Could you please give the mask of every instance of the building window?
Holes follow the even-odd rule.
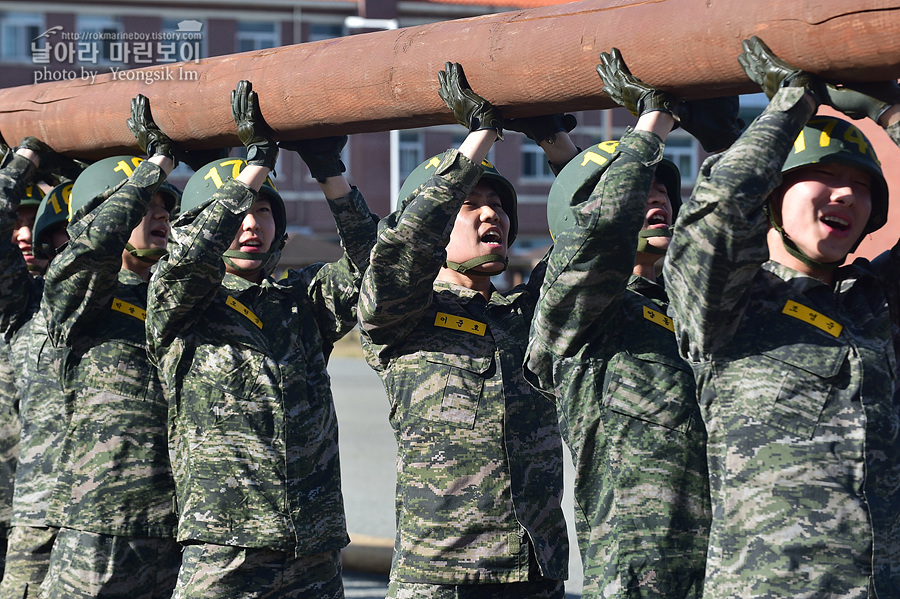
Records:
[[[0,13],[0,58],[5,62],[32,62],[32,41],[45,30],[43,15],[28,13]]]
[[[399,177],[402,182],[415,168],[425,160],[424,151],[424,142],[422,134],[417,132],[401,131],[399,134]]]
[[[552,181],[554,177],[552,170],[550,169],[546,155],[541,147],[529,141],[523,143],[521,147],[522,163],[522,179],[530,181]]]
[[[345,32],[343,25],[339,24],[334,24],[312,23],[310,26],[308,41],[318,41],[328,39],[336,38],[344,36]]]
[[[124,44],[122,39],[123,25],[117,20],[109,17],[99,16],[78,16],[77,26],[79,43],[78,48],[78,62],[93,64],[121,64],[127,62],[118,55]]]
[[[280,37],[277,24],[272,22],[239,22],[237,30],[236,48],[236,52],[244,52],[276,47],[280,45]]]
[[[675,163],[679,170],[681,175],[682,184],[690,184],[695,182],[698,168],[697,163],[698,144],[695,139],[690,137],[674,137],[670,136],[667,140],[665,146],[665,157]]]

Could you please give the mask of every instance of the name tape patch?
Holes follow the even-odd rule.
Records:
[[[484,336],[487,328],[486,324],[468,318],[456,316],[441,312],[437,312],[434,324],[436,326],[466,332],[480,336]]]
[[[263,329],[263,323],[256,314],[233,297],[228,296],[226,303],[227,305],[247,318],[256,325],[259,329]]]
[[[134,317],[142,321],[146,321],[146,310],[130,303],[124,301],[117,298],[114,298],[111,306],[112,310]]]
[[[643,312],[644,318],[672,332],[675,332],[673,319],[662,313],[643,306]]]
[[[841,324],[814,310],[788,299],[783,309],[782,313],[793,317],[810,324],[830,334],[835,337],[839,336],[843,328]]]

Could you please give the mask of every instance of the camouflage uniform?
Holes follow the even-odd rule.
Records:
[[[164,379],[169,403],[170,451],[176,472],[179,541],[283,552],[291,557],[318,560],[317,554],[328,553],[339,561],[338,550],[348,543],[340,480],[337,425],[326,362],[334,343],[354,327],[359,285],[375,236],[375,221],[358,190],[329,202],[347,251],[339,261],[291,272],[281,281],[266,277],[259,285],[225,272],[222,256],[258,195],[239,182],[228,179],[203,209],[186,213],[173,229],[175,243],[152,277],[148,318],[148,345]],[[218,565],[186,557],[175,596],[209,596],[209,588],[227,589],[215,583]],[[208,579],[189,570],[209,566]],[[308,575],[316,577],[322,568],[311,568]],[[326,587],[333,579],[313,581]],[[330,570],[340,575],[339,563]],[[283,585],[304,583],[284,580]]]
[[[14,364],[14,357],[21,358],[26,355],[27,331],[31,320],[38,308],[43,288],[43,277],[32,277],[28,271],[19,248],[11,241],[20,199],[25,189],[35,179],[36,167],[29,159],[11,152],[5,158],[0,169],[0,554],[0,575],[3,575],[8,538],[11,533],[13,496],[20,437],[19,409],[22,388],[16,384],[21,373]]]
[[[532,327],[526,362],[526,377],[539,388],[557,397],[560,423],[576,468],[575,491],[578,538],[584,565],[584,597],[640,597],[693,598],[701,595],[710,518],[709,490],[704,447],[706,438],[696,399],[691,368],[679,357],[662,285],[633,275],[638,235],[644,221],[651,182],[663,149],[659,136],[637,131],[626,133],[619,144],[617,156],[604,171],[588,178],[571,200],[576,224],[557,235]]]
[[[896,296],[900,264],[897,251],[878,264],[861,259],[836,271],[833,287],[769,260],[766,239],[769,222],[763,208],[771,191],[781,182],[780,168],[812,111],[799,88],[780,89],[762,115],[728,151],[704,162],[692,200],[682,207],[665,270],[681,352],[694,368],[701,408],[708,433],[708,453],[713,511],[704,597],[874,598],[885,599],[900,597],[900,414],[893,398],[897,367],[891,317],[884,290]]]
[[[41,590],[47,597],[102,596],[121,592],[132,598],[170,595],[180,560],[180,551],[174,540],[174,483],[168,460],[166,429],[166,406],[156,369],[148,362],[144,327],[147,284],[138,274],[121,268],[123,251],[131,232],[140,222],[165,174],[156,164],[145,161],[101,203],[69,225],[70,243],[50,264],[41,310],[46,314],[50,339],[62,352],[60,376],[64,392],[67,427],[57,467],[58,482],[50,498],[48,522],[62,527],[51,557],[50,570]],[[153,572],[159,583],[149,588],[128,570],[138,559],[144,573]]]
[[[366,359],[382,379],[390,401],[390,419],[398,445],[396,514],[397,528],[390,596],[446,596],[447,591],[496,597],[498,583],[517,583],[504,591],[524,597],[561,597],[567,572],[568,548],[565,523],[560,504],[562,492],[562,446],[553,403],[530,387],[521,372],[528,330],[544,269],[543,262],[532,274],[529,283],[504,294],[495,291],[488,303],[478,292],[435,279],[446,258],[445,250],[458,210],[484,170],[454,149],[445,154],[433,177],[412,202],[383,221],[361,293],[359,316]],[[426,585],[460,585],[458,590],[438,588],[426,595]]]

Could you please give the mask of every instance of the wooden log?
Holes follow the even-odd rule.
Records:
[[[136,147],[126,124],[130,99],[140,92],[149,97],[155,119],[162,129],[186,147],[237,146],[228,95],[240,79],[250,79],[260,96],[262,112],[280,140],[426,126],[454,121],[438,95],[437,73],[448,60],[462,63],[474,90],[502,108],[507,117],[611,107],[595,69],[599,53],[618,46],[633,73],[645,81],[685,97],[708,97],[759,91],[743,74],[736,60],[743,39],[758,34],[776,54],[798,67],[835,80],[883,80],[900,76],[900,0],[631,0],[585,0],[578,2],[346,37],[139,70],[162,79],[151,84],[100,74],[92,84],[76,80],[0,89],[0,135],[14,143],[24,135],[38,135],[59,151],[93,158]],[[186,71],[196,72],[197,81],[177,80]],[[165,81],[167,71],[175,80]]]

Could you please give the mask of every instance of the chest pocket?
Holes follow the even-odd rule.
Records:
[[[757,387],[763,382],[772,394],[769,401],[761,403],[768,410],[768,414],[760,414],[760,418],[774,426],[804,438],[809,438],[813,435],[823,409],[834,386],[840,383],[841,370],[848,356],[849,348],[845,346],[825,346],[799,343],[762,351],[763,373],[755,370],[753,380],[745,376],[742,381],[747,391]]]
[[[419,364],[421,368],[408,373],[421,381],[412,385],[414,392],[408,398],[407,412],[409,416],[457,427],[473,428],[475,425],[478,408],[493,359],[493,355],[471,356],[437,352],[429,352],[420,356]]]
[[[695,391],[693,375],[688,365],[678,358],[655,352],[641,352],[623,351],[616,355],[610,363],[605,383],[604,403],[610,410],[670,429],[686,432],[699,414],[694,399]]]

